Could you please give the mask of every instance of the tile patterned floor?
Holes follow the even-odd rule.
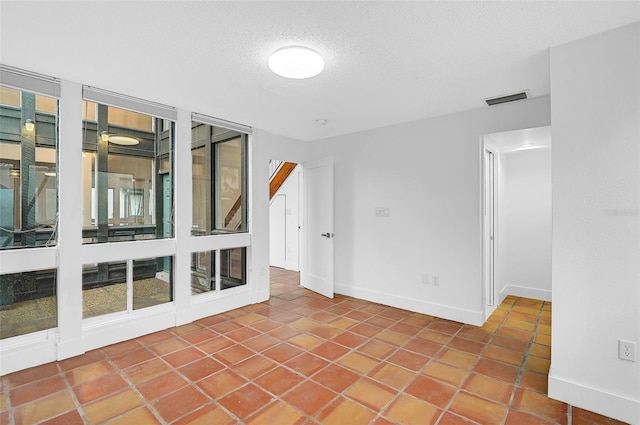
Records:
[[[0,380],[0,424],[215,424],[288,425],[299,424],[356,425],[360,424],[481,425],[621,424],[622,423],[546,398],[546,383],[550,360],[551,304],[539,301],[509,296],[483,327],[475,327],[342,296],[329,300],[299,287],[297,274],[272,268],[271,300],[93,351],[72,359],[47,364],[5,376]]]

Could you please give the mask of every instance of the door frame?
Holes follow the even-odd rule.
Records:
[[[497,276],[498,264],[498,209],[499,196],[498,185],[498,174],[499,154],[498,150],[488,144],[482,136],[481,151],[481,183],[482,187],[481,194],[482,248],[482,273],[484,308],[484,321],[490,316],[500,303],[499,285]]]

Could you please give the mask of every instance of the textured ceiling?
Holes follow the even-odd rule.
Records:
[[[483,106],[481,99],[527,88],[536,97],[549,93],[549,67],[548,48],[640,20],[640,1],[508,2],[299,2],[123,1],[15,2],[0,0],[0,62],[9,65],[226,119],[302,140],[314,140]],[[266,67],[269,54],[288,44],[306,45],[320,52],[326,60],[325,72],[309,80],[288,80],[275,75]],[[320,117],[329,121],[322,127],[314,122]]]

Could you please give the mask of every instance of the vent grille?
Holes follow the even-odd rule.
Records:
[[[527,89],[524,91],[512,94],[496,97],[484,99],[486,103],[490,106],[509,102],[526,99],[530,97]]]

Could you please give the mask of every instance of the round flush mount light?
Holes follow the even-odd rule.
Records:
[[[275,73],[285,78],[298,79],[302,79],[314,77],[322,72],[324,68],[324,59],[315,51],[309,48],[298,46],[288,46],[277,50],[270,56],[268,63],[270,69]]]
[[[137,145],[139,144],[139,140],[133,137],[126,136],[120,135],[109,135],[107,140],[111,143],[118,145],[125,146],[132,146]]]

